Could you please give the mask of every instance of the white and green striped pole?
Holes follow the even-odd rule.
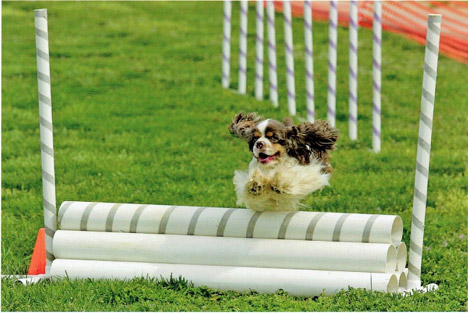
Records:
[[[246,84],[247,76],[246,78],[247,64],[247,41],[248,9],[248,4],[247,0],[240,0],[240,28],[239,51],[239,82],[238,90],[240,94],[246,94]]]
[[[312,9],[310,0],[304,0],[304,29],[305,51],[305,62],[306,84],[306,99],[307,121],[314,122],[315,118],[314,88],[314,82],[313,59],[313,43],[312,20]]]
[[[256,68],[255,91],[255,95],[257,100],[263,100],[263,74],[264,52],[263,46],[264,44],[264,14],[263,1],[257,1],[256,4]]]
[[[335,128],[336,120],[336,77],[337,55],[337,28],[338,18],[337,5],[337,1],[334,0],[330,1],[329,22],[329,50],[328,73],[328,82],[327,105],[327,118],[331,126]]]
[[[51,91],[48,32],[47,13],[47,9],[39,9],[34,11],[35,15],[36,52],[37,64],[38,89],[39,107],[40,134],[42,169],[43,198],[44,214],[44,222],[46,242],[46,274],[48,275],[54,256],[52,246],[53,239],[56,229],[56,205],[55,182],[53,139],[52,114]]]
[[[381,149],[381,42],[382,26],[381,22],[382,18],[382,5],[381,1],[374,1],[373,24],[373,93],[372,128],[372,144],[374,153],[379,153]]]
[[[425,54],[425,58],[421,104],[418,141],[413,208],[408,269],[408,288],[413,289],[421,286],[421,270],[423,246],[423,241],[428,183],[431,143],[434,106],[436,83],[440,34],[441,24],[441,14],[430,14],[428,18]]]
[[[349,136],[351,140],[357,140],[358,129],[357,125],[358,109],[358,105],[357,101],[358,97],[357,89],[358,83],[357,79],[358,69],[358,8],[356,0],[351,0],[350,5],[349,34],[349,106]]]
[[[224,4],[223,27],[223,42],[222,65],[222,84],[223,88],[229,88],[230,80],[230,59],[231,55],[230,51],[231,47],[231,24],[232,8],[232,4],[231,0],[224,0]]]
[[[269,97],[275,107],[278,107],[278,90],[277,73],[276,50],[275,20],[275,15],[274,4],[272,0],[268,0],[266,9],[267,15],[267,29],[268,53],[269,75],[269,87],[270,93]]]
[[[284,32],[285,40],[286,71],[287,94],[288,104],[288,110],[290,115],[295,116],[296,114],[296,105],[294,68],[293,45],[292,24],[291,5],[290,1],[283,1]]]

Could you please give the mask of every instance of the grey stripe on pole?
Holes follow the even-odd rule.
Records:
[[[269,75],[269,83],[270,91],[269,97],[275,107],[278,107],[278,89],[276,59],[276,46],[275,23],[275,13],[273,1],[268,0],[266,5],[267,19],[267,29],[268,53]]]
[[[253,238],[253,235],[256,223],[262,212],[255,212],[252,216],[248,224],[246,232],[246,238]]]
[[[187,233],[187,235],[194,235],[197,222],[198,222],[199,217],[201,214],[206,208],[204,207],[199,207],[192,217],[190,221]]]
[[[130,223],[130,227],[129,232],[132,233],[136,233],[139,220],[141,215],[145,209],[149,205],[141,205],[136,211],[132,218]]]
[[[286,232],[290,222],[292,218],[297,212],[295,211],[288,213],[285,217],[280,227],[278,234],[278,239],[285,239]]]
[[[106,219],[106,224],[105,231],[108,232],[112,232],[113,230],[113,221],[116,213],[121,205],[122,204],[114,204],[111,208],[109,213]]]
[[[321,212],[314,216],[309,224],[307,229],[306,231],[306,235],[305,240],[313,240],[313,234],[316,226],[318,222],[322,217],[325,213]]]
[[[335,128],[336,122],[336,75],[337,53],[337,24],[338,20],[337,5],[337,1],[334,0],[330,1],[329,22],[329,43],[328,76],[328,82],[327,105],[327,118],[331,126]]]
[[[349,99],[348,103],[349,107],[349,117],[348,121],[349,131],[349,135],[351,140],[357,140],[357,135],[358,129],[357,125],[358,107],[357,98],[358,100],[358,94],[357,90],[358,82],[357,80],[358,70],[358,8],[356,0],[351,0],[350,7],[349,32]]]
[[[176,206],[172,206],[167,209],[162,218],[159,226],[159,230],[158,233],[163,234],[165,234],[168,221],[169,221],[169,218],[173,211],[175,210]]]
[[[227,210],[222,217],[217,229],[217,235],[218,237],[222,237],[224,236],[224,232],[227,222],[228,221],[230,216],[235,212],[235,209],[231,208],[232,209]]]
[[[240,94],[246,94],[246,83],[247,77],[246,79],[247,63],[247,37],[248,15],[248,4],[247,0],[240,0],[240,26],[239,49],[239,73],[238,90]]]
[[[305,61],[306,83],[306,106],[307,112],[306,117],[309,122],[314,122],[315,118],[314,80],[313,57],[313,42],[312,19],[312,8],[310,0],[304,0],[304,29],[305,51]]]
[[[229,88],[230,80],[230,59],[231,55],[230,51],[231,47],[231,25],[232,5],[231,0],[224,0],[223,28],[223,35],[222,68],[222,84],[223,88]]]
[[[263,74],[264,52],[263,46],[264,44],[264,16],[263,1],[257,1],[256,4],[256,57],[255,70],[256,74],[255,85],[255,95],[257,100],[263,100]]]
[[[333,233],[332,241],[340,241],[341,233],[343,225],[345,221],[349,216],[349,214],[345,213],[339,218],[335,226]]]
[[[382,5],[382,1],[374,1],[373,26],[373,91],[372,136],[372,141],[373,151],[376,153],[380,152],[381,148],[381,33]]]
[[[288,101],[288,108],[289,114],[293,116],[296,115],[296,105],[294,67],[293,46],[292,23],[291,6],[290,1],[283,1],[284,32],[285,38],[285,46],[286,68],[287,97]]]
[[[441,15],[431,13],[428,17],[425,56],[421,102],[421,109],[418,138],[418,144],[416,161],[415,180],[415,185],[413,201],[413,213],[410,242],[408,285],[409,289],[420,287],[421,283],[421,275],[422,253],[427,194],[431,145],[433,113],[434,111],[434,100],[436,84],[438,57],[438,52],[440,33]]]
[[[51,264],[54,259],[52,244],[54,234],[57,228],[57,215],[55,189],[55,178],[54,161],[53,138],[52,113],[49,54],[48,30],[47,13],[46,9],[34,10],[35,20],[36,50],[39,110],[40,114],[39,120],[41,139],[41,154],[43,189],[44,221],[44,226],[46,234],[46,274],[49,274]]]

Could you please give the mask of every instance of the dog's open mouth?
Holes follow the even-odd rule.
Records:
[[[278,157],[280,153],[280,151],[278,151],[278,152],[272,155],[268,155],[264,153],[259,153],[259,154],[258,158],[257,158],[259,162],[265,164],[269,163]]]

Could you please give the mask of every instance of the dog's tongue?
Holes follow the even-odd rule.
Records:
[[[262,163],[267,163],[271,162],[274,158],[274,155],[271,155],[263,158],[259,156],[258,160]]]

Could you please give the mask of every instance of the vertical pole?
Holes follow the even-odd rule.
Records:
[[[312,9],[310,0],[304,0],[304,26],[305,48],[305,61],[306,83],[306,99],[307,117],[307,121],[314,122],[315,118],[314,90],[314,82],[313,59],[313,43],[312,20]]]
[[[224,0],[224,9],[223,32],[223,44],[222,67],[222,84],[223,88],[229,88],[230,80],[230,67],[231,31],[232,4],[231,0]]]
[[[372,131],[372,139],[373,151],[376,153],[380,152],[381,148],[381,33],[382,3],[379,1],[374,1],[373,26],[373,98]]]
[[[285,38],[286,71],[287,89],[288,108],[289,114],[293,116],[296,115],[295,88],[294,69],[293,46],[292,23],[291,10],[291,6],[290,1],[283,1],[284,30]]]
[[[358,82],[357,83],[358,66],[358,8],[356,0],[351,0],[350,5],[349,34],[349,135],[351,140],[356,140],[358,131],[357,123],[358,111],[358,104],[357,102],[358,96],[357,88]]]
[[[423,241],[428,182],[433,118],[436,82],[441,22],[441,14],[429,14],[426,39],[425,58],[421,104],[421,110],[419,128],[418,141],[413,208],[408,269],[408,289],[417,288],[421,286],[421,269],[423,246]]]
[[[337,21],[338,17],[337,6],[337,2],[334,0],[330,1],[329,24],[329,52],[328,75],[328,87],[327,102],[328,106],[327,113],[327,118],[331,126],[335,128],[336,104],[336,77],[337,55]]]
[[[261,0],[256,2],[256,70],[255,91],[255,95],[257,100],[263,100],[263,73],[264,51],[263,47],[264,41],[264,15],[263,0]]]
[[[41,150],[42,172],[44,219],[46,242],[46,274],[49,274],[50,267],[54,258],[52,243],[56,228],[56,207],[55,184],[54,158],[53,141],[52,112],[49,54],[47,11],[46,9],[34,10],[35,16],[36,52],[37,62],[38,91],[39,105],[40,134]]]
[[[268,53],[269,75],[270,99],[275,107],[278,107],[278,93],[277,74],[276,51],[275,21],[275,14],[274,5],[272,0],[267,0],[267,9],[266,7],[267,15],[267,25],[268,47]]]
[[[239,51],[239,83],[238,90],[240,94],[246,94],[246,81],[247,59],[247,24],[248,4],[247,0],[240,0],[240,35],[239,46],[240,44]]]

